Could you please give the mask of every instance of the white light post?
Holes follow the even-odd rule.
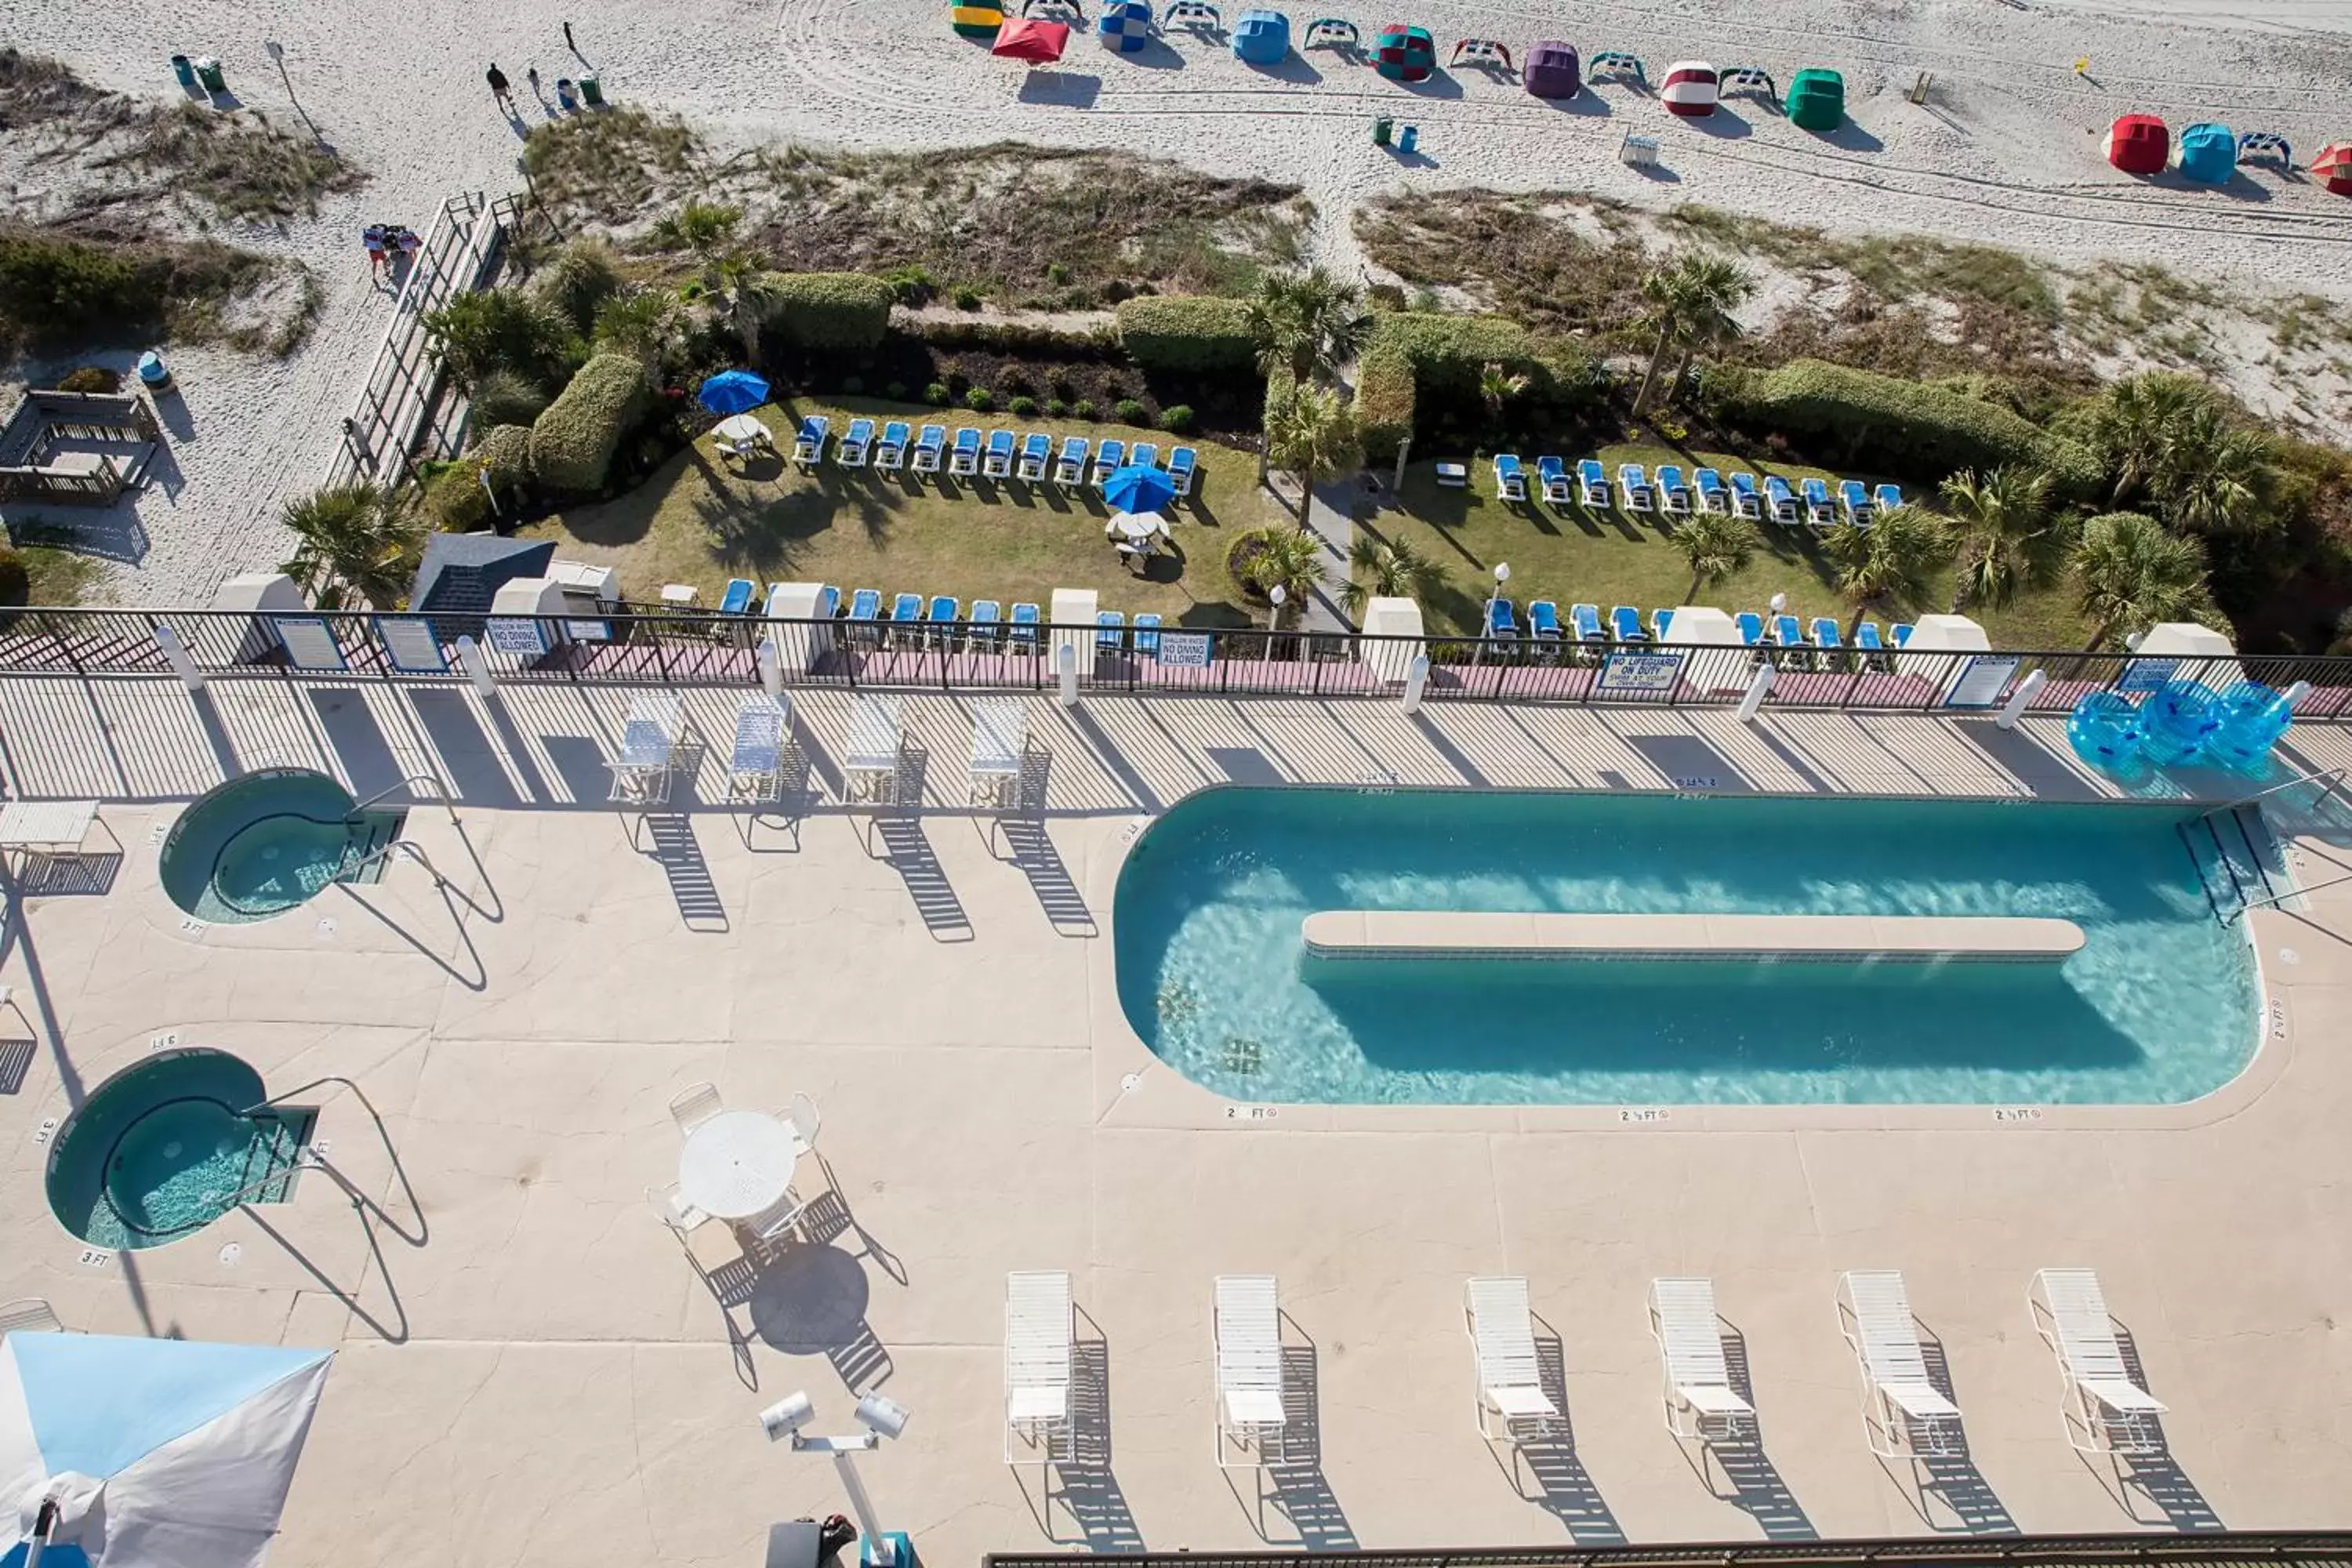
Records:
[[[1278,631],[1282,610],[1287,596],[1286,588],[1279,584],[1270,588],[1269,595],[1271,605],[1269,626],[1269,632]]]
[[[902,1545],[909,1561],[913,1551],[903,1532],[886,1533],[878,1523],[870,1500],[856,1473],[852,1458],[854,1453],[875,1449],[883,1438],[896,1438],[903,1433],[909,1414],[906,1408],[880,1394],[867,1394],[860,1399],[854,1414],[866,1431],[854,1435],[828,1437],[805,1436],[800,1429],[814,1417],[813,1402],[805,1392],[796,1392],[761,1413],[761,1424],[771,1441],[789,1441],[793,1451],[830,1455],[865,1538],[860,1562],[873,1568],[898,1568]]]
[[[1493,633],[1494,610],[1510,576],[1508,563],[1498,562],[1493,569],[1495,589],[1482,609],[1482,623],[1477,640],[1474,645],[1473,668],[1477,668],[1482,660],[1484,647]]]

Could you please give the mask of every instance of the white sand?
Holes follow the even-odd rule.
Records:
[[[1495,36],[1517,49],[1539,35],[1642,55],[1654,76],[1685,55],[1788,75],[1809,63],[1845,73],[1851,124],[1821,139],[1739,98],[1707,122],[1673,121],[1652,99],[1612,84],[1557,108],[1473,69],[1407,89],[1321,50],[1265,74],[1182,31],[1142,57],[1118,57],[1078,38],[1061,69],[1033,74],[950,34],[947,0],[512,0],[491,14],[461,0],[337,3],[123,0],[99,25],[73,0],[0,0],[0,37],[118,89],[168,95],[172,51],[216,53],[243,100],[276,116],[288,106],[263,38],[283,42],[295,90],[325,135],[374,179],[290,232],[223,236],[301,256],[319,270],[331,297],[313,343],[286,365],[208,351],[177,356],[192,430],[174,446],[184,485],[139,502],[146,552],[114,587],[126,602],[180,602],[283,553],[277,506],[318,482],[391,305],[371,284],[356,232],[375,217],[425,228],[449,192],[513,187],[518,136],[493,109],[480,73],[495,58],[518,86],[533,63],[547,79],[578,71],[560,32],[566,16],[614,100],[686,113],[720,145],[786,137],[879,149],[962,145],[1001,138],[1120,148],[1181,159],[1214,173],[1302,183],[1325,216],[1315,239],[1325,258],[1355,270],[1345,213],[1382,190],[1463,185],[1577,190],[1655,205],[1689,201],[1841,230],[1912,231],[2000,244],[2072,262],[2108,257],[2153,262],[2231,281],[2352,296],[2352,202],[2263,168],[2218,191],[2120,176],[2100,158],[2100,133],[2113,115],[2133,110],[2285,133],[2302,159],[2352,127],[2340,83],[2352,77],[2352,0],[2180,0],[2175,5],[1757,0],[1722,16],[1696,5],[1421,3],[1390,9],[1434,31],[1443,55],[1463,35]],[[1419,124],[1427,159],[1407,165],[1369,144],[1375,113]],[[1645,177],[1616,161],[1625,130],[1664,137],[1665,172]],[[1346,15],[1370,33],[1390,13],[1318,2],[1290,8],[1295,36],[1314,15]],[[1937,84],[1925,109],[1905,99],[1921,69]]]

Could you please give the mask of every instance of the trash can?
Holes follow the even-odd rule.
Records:
[[[1411,154],[1416,153],[1418,142],[1418,127],[1412,125],[1403,127],[1398,141],[1398,149],[1401,153]]]
[[[142,384],[151,392],[160,392],[170,389],[173,384],[171,373],[158,352],[151,350],[142,353],[137,363],[137,373]]]
[[[184,89],[192,91],[196,89],[197,83],[194,67],[189,58],[184,54],[175,54],[171,57],[172,67],[178,83]]]
[[[559,78],[554,85],[559,107],[565,111],[572,111],[578,107],[574,93],[574,85],[571,79]]]
[[[595,74],[589,74],[578,79],[577,85],[582,100],[588,106],[600,106],[604,103],[599,79]]]
[[[1394,124],[1391,120],[1383,118],[1374,121],[1372,142],[1377,146],[1390,146]]]
[[[211,93],[222,93],[226,91],[224,74],[218,61],[211,57],[198,57],[193,62],[195,72],[204,89]]]

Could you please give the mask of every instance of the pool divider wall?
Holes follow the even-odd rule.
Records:
[[[1344,910],[1311,912],[1302,922],[1302,938],[1309,956],[1339,961],[1444,959],[1757,963],[2060,963],[2083,949],[2085,933],[2071,920],[2030,917],[1564,913]]]

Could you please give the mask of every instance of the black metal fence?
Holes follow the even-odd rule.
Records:
[[[1983,1565],[1987,1568],[2235,1568],[2239,1565],[2332,1565],[2352,1561],[2352,1534],[2335,1532],[2264,1532],[2215,1531],[2174,1534],[2016,1535],[1995,1537],[1918,1537],[1792,1542],[1758,1542],[1530,1549],[1426,1548],[1393,1551],[1140,1552],[1120,1555],[1119,1563],[1155,1568],[1296,1568],[1303,1558],[1349,1564],[1351,1568],[1894,1568],[1897,1565]],[[1061,1568],[1098,1559],[1085,1553],[988,1553],[983,1568]]]
[[[454,681],[467,678],[461,647],[475,648],[500,684],[757,685],[764,647],[785,687],[958,691],[1054,689],[1066,658],[1081,691],[1343,698],[1401,697],[1424,658],[1424,701],[1719,708],[1739,702],[1769,665],[1768,708],[1895,712],[1969,711],[2000,708],[2035,670],[2044,677],[2026,700],[2029,713],[2063,713],[2089,691],[2145,692],[2179,679],[2222,688],[2244,679],[2294,691],[2294,716],[2305,722],[2352,720],[2352,658],[2269,656],[2200,658],[2106,653],[1868,651],[1635,643],[1412,638],[1301,631],[780,620],[693,612],[475,617],[310,612],[278,614],[198,610],[29,609],[0,614],[0,676],[160,677],[174,672],[164,639],[174,639],[207,679]]]

